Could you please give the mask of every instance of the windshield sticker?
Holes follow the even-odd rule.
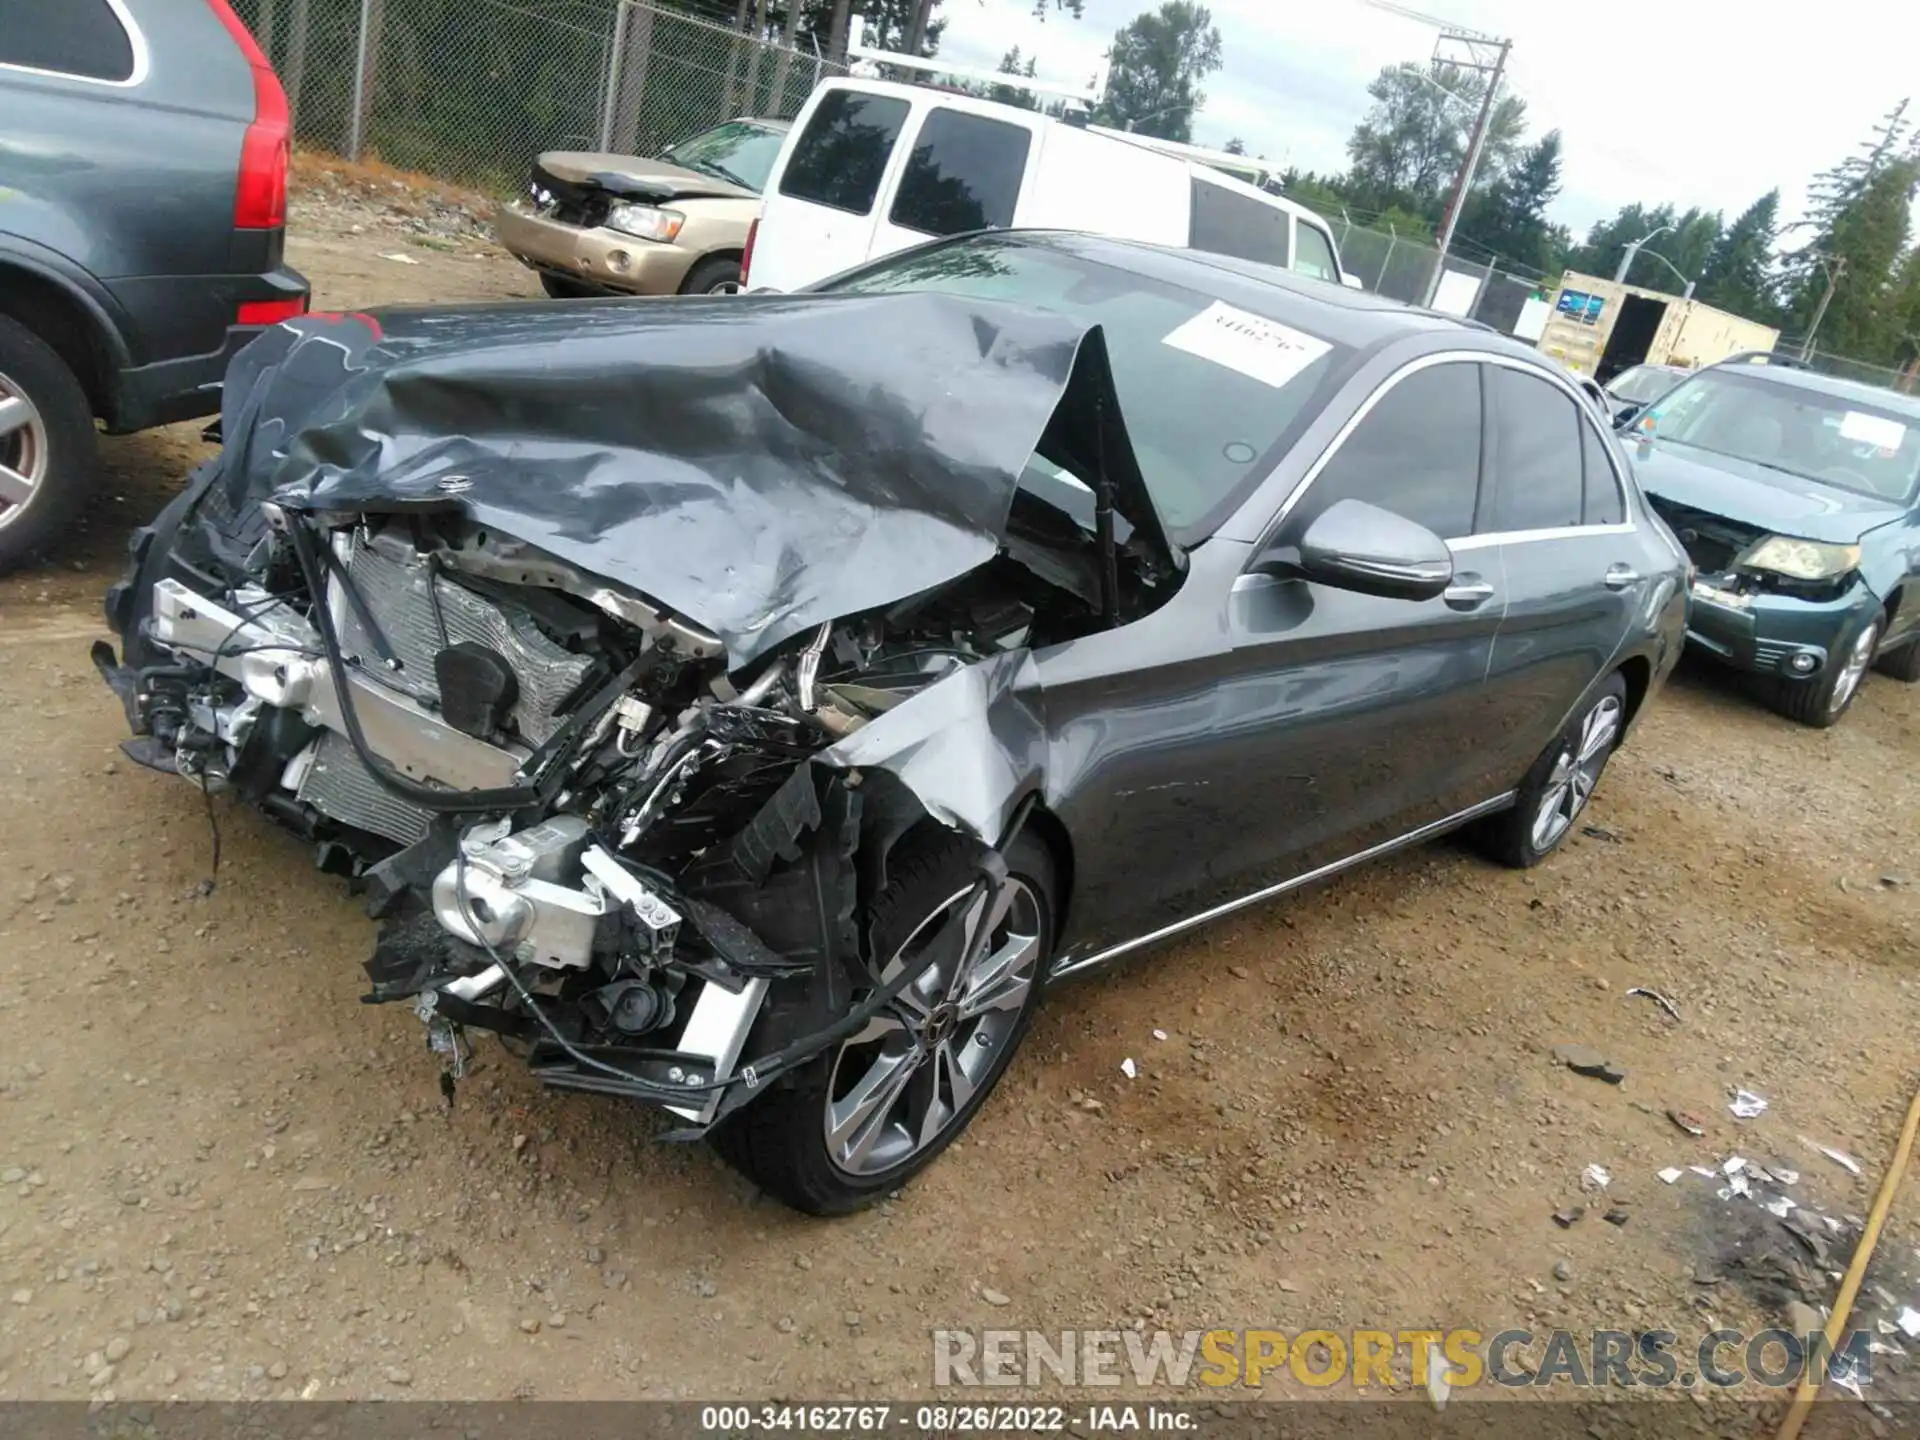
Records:
[[[1843,439],[1858,443],[1872,445],[1888,455],[1898,452],[1905,438],[1908,428],[1898,421],[1865,412],[1847,411],[1840,422],[1840,433]]]
[[[1284,387],[1308,366],[1331,351],[1329,342],[1258,315],[1217,301],[1165,336],[1162,343],[1227,367],[1275,388]]]

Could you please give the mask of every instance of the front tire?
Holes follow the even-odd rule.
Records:
[[[538,274],[541,285],[545,293],[552,299],[567,299],[586,298],[606,294],[597,287],[550,272],[543,271]]]
[[[1489,856],[1513,868],[1532,868],[1559,847],[1582,814],[1625,728],[1627,687],[1624,678],[1616,673],[1607,679],[1559,737],[1538,758],[1519,787],[1513,808],[1486,821],[1478,834]]]
[[[1051,856],[1039,841],[1022,836],[1008,854],[1010,886],[993,936],[973,971],[950,988],[936,965],[858,1035],[805,1064],[717,1128],[713,1138],[718,1153],[756,1185],[795,1210],[824,1217],[852,1213],[892,1192],[932,1162],[966,1127],[1001,1077],[1029,1027],[1043,992],[1054,938],[1056,884]],[[881,978],[897,974],[947,918],[961,909],[976,879],[977,846],[952,835],[894,863],[889,886],[869,907],[864,928]]]
[[[97,438],[90,404],[79,382],[57,352],[20,324],[0,315],[0,574],[8,573],[42,551],[72,524],[97,481]]]
[[[702,262],[694,267],[682,285],[680,293],[686,295],[733,294],[740,292],[741,268],[738,260],[717,258]]]
[[[1882,627],[1882,619],[1876,615],[1852,640],[1834,648],[1827,669],[1818,679],[1807,681],[1778,680],[1773,684],[1769,698],[1775,711],[1810,728],[1828,728],[1838,723],[1857,697],[1864,677],[1870,667]]]
[[[1883,674],[1903,683],[1920,682],[1920,636],[1879,657],[1874,668]]]

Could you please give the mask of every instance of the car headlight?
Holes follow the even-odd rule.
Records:
[[[1814,581],[1837,578],[1850,572],[1857,566],[1861,553],[1858,545],[1840,545],[1772,535],[1757,543],[1737,563],[1745,568],[1771,572],[1799,580]]]
[[[676,238],[685,222],[685,216],[681,212],[633,203],[619,203],[612,206],[605,222],[607,227],[641,238],[661,242],[671,242]]]

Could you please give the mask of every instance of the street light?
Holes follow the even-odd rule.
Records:
[[[1615,283],[1625,283],[1631,265],[1638,252],[1649,241],[1673,230],[1673,226],[1669,224],[1660,227],[1628,245],[1613,278]]]
[[[1681,280],[1685,287],[1682,299],[1691,299],[1697,282],[1689,278],[1683,273],[1670,261],[1658,252],[1644,250],[1645,254],[1652,258],[1660,261],[1677,279]]]
[[[1167,107],[1143,117],[1135,117],[1128,119],[1124,127],[1125,131],[1130,133],[1135,130],[1136,124],[1155,120],[1165,115],[1194,108],[1194,102],[1186,102]]]

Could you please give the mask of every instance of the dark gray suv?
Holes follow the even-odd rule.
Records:
[[[95,422],[119,434],[214,412],[229,358],[261,329],[307,309],[307,281],[282,263],[289,149],[289,106],[271,66],[226,0],[6,0],[0,31],[0,441],[0,573],[53,541],[82,505],[96,476]]]

